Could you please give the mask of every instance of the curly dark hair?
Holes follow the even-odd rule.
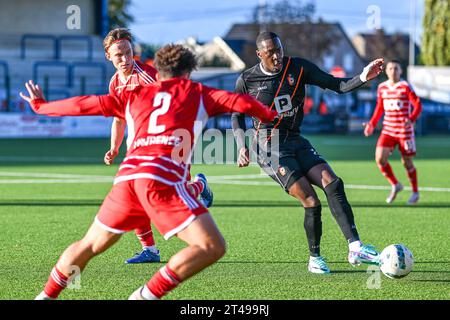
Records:
[[[161,76],[168,78],[181,76],[186,73],[190,73],[197,68],[197,60],[195,55],[187,48],[181,45],[177,44],[168,44],[163,47],[157,51],[155,55],[154,66],[158,71]]]

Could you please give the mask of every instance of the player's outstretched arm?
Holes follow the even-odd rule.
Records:
[[[123,109],[119,100],[112,96],[108,95],[98,96],[94,95],[88,96],[81,96],[50,102],[46,102],[39,86],[30,81],[25,84],[29,96],[27,96],[20,91],[20,95],[24,100],[28,102],[35,113],[50,116],[87,116],[92,115],[115,116],[123,118]]]
[[[271,110],[266,106],[249,95],[247,94],[241,94],[233,93],[223,90],[216,89],[205,86],[203,86],[203,97],[206,110],[209,116],[214,116],[227,113],[242,113],[259,119],[261,122],[266,123],[273,121],[278,114],[275,110]]]
[[[316,85],[324,89],[329,89],[339,93],[346,93],[354,90],[358,88],[366,82],[373,79],[382,72],[383,68],[384,59],[380,58],[373,61],[366,66],[361,74],[352,78],[337,78],[323,71],[314,64],[308,61],[305,65],[306,70],[307,84]]]
[[[112,124],[111,131],[111,143],[110,150],[106,152],[104,159],[104,161],[106,165],[111,165],[113,162],[115,158],[119,153],[119,149],[122,143],[124,136],[126,125],[126,121],[123,119],[115,117]]]
[[[247,94],[238,94],[207,87],[203,87],[203,91],[205,106],[207,113],[211,116],[227,113],[237,113],[246,114],[253,117],[258,118],[261,122],[265,123],[273,121],[277,114],[276,110],[271,110],[266,106]],[[248,157],[248,153],[243,142],[243,137],[242,137],[239,153],[241,162],[238,166],[247,166],[249,162]]]

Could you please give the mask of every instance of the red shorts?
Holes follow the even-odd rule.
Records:
[[[378,147],[390,148],[392,152],[398,143],[400,153],[405,156],[415,156],[416,154],[415,138],[411,137],[410,139],[398,138],[389,135],[383,134],[381,134],[379,138],[377,143],[377,147]]]
[[[190,194],[186,187],[186,184],[180,184],[172,186],[150,179],[138,179],[136,180],[124,181],[114,185],[104,201],[95,219],[96,223],[108,231],[119,234],[130,231],[145,225],[149,226],[151,220],[160,233],[167,239],[184,229],[198,216],[209,211],[196,199]]]

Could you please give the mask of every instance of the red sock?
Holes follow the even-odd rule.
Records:
[[[45,294],[50,297],[56,299],[63,289],[67,287],[67,283],[68,277],[62,274],[55,266],[52,270],[44,289]]]
[[[385,163],[387,164],[384,166],[379,165],[379,168],[381,172],[387,179],[391,185],[396,185],[398,182],[389,163]]]
[[[409,170],[407,170],[407,172],[411,185],[413,193],[414,192],[418,192],[417,172],[417,171],[415,167],[413,167]]]
[[[181,281],[175,273],[166,265],[158,271],[147,283],[146,285],[149,290],[155,297],[159,299],[168,293],[176,287]]]
[[[200,181],[196,181],[198,182],[193,182],[188,184],[188,185],[190,188],[189,189],[194,197],[195,198],[197,198],[204,189],[204,184]]]
[[[155,245],[155,243],[152,230],[150,225],[147,226],[143,228],[139,228],[135,230],[136,235],[138,238],[143,247],[149,247]]]

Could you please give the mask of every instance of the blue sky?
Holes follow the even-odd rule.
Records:
[[[252,10],[261,0],[167,0],[163,1],[147,0],[133,0],[131,11],[136,20],[130,27],[140,41],[158,44],[173,42],[193,36],[202,41],[210,40],[215,36],[224,36],[231,27],[233,23],[246,22],[251,19]],[[315,0],[316,8],[316,17],[322,17],[325,21],[340,22],[350,37],[359,32],[371,32],[366,23],[372,14],[366,12],[371,5],[379,8],[381,27],[390,32],[398,31],[409,32],[410,28],[410,7],[411,1],[416,1],[416,42],[420,42],[422,29],[421,25],[424,11],[424,0]],[[276,0],[265,0],[270,4]]]

